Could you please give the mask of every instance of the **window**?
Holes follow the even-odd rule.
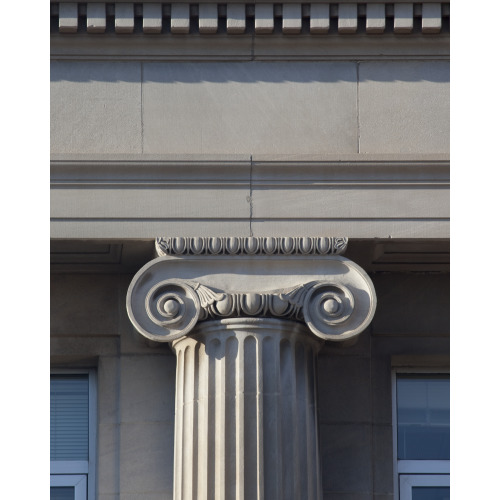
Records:
[[[449,374],[441,373],[409,372],[398,369],[393,375],[393,432],[395,483],[395,500],[450,500],[450,386]]]
[[[50,393],[50,469],[51,473],[50,490],[50,500],[86,500],[95,498],[95,459],[96,425],[96,404],[95,373],[89,369],[80,371],[56,371],[51,374]]]

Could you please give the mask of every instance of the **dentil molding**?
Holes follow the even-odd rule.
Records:
[[[293,0],[285,3],[247,2],[230,2],[218,3],[203,1],[193,3],[183,2],[115,2],[109,3],[94,1],[81,3],[64,1],[51,3],[52,30],[66,35],[75,33],[132,35],[153,34],[183,35],[187,34],[228,35],[254,34],[259,35],[290,35],[307,34],[316,35],[337,34],[342,35],[365,34],[373,35],[388,34],[438,34],[442,32],[444,21],[449,18],[449,2],[411,2],[404,0],[396,3],[374,2],[353,2],[303,3]]]
[[[339,255],[313,254],[266,255],[264,248],[268,238],[261,238],[260,254],[239,254],[195,255],[184,253],[162,256],[146,264],[133,278],[127,294],[127,311],[136,330],[147,339],[158,342],[170,342],[190,334],[199,323],[230,318],[272,318],[295,321],[306,324],[313,335],[323,340],[340,341],[354,337],[365,329],[373,317],[376,306],[376,294],[370,278],[357,264]],[[185,239],[183,243],[202,240],[210,244],[211,239]],[[244,249],[249,238],[238,238]],[[275,238],[275,249],[286,239]],[[308,238],[290,238],[295,242],[301,243]],[[221,244],[233,240],[219,238]]]

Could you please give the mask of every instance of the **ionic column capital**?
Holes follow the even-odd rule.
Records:
[[[324,340],[341,341],[356,336],[368,326],[375,312],[376,298],[374,287],[366,273],[352,261],[337,255],[324,255],[320,258],[301,255],[253,255],[189,256],[163,256],[148,263],[136,275],[130,285],[127,297],[127,308],[130,319],[137,331],[149,340],[160,342],[170,342],[190,333],[198,322],[228,318],[251,317],[267,317],[291,320],[305,323],[313,334]]]

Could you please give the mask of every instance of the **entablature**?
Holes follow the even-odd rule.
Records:
[[[202,59],[265,60],[280,58],[296,58],[337,59],[359,57],[366,59],[381,57],[407,58],[417,54],[421,57],[449,57],[449,3],[431,2],[414,2],[383,3],[379,2],[305,3],[293,1],[285,3],[248,3],[237,1],[218,3],[203,1],[194,3],[182,2],[169,3],[93,2],[80,3],[61,1],[51,3],[52,57],[56,59],[84,57],[98,59],[114,58],[154,60]]]

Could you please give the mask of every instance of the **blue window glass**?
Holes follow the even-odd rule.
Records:
[[[412,500],[450,500],[450,487],[412,487]]]
[[[450,456],[450,387],[449,376],[443,376],[435,375],[429,376],[399,375],[397,379],[397,408],[398,460],[449,460]]]

